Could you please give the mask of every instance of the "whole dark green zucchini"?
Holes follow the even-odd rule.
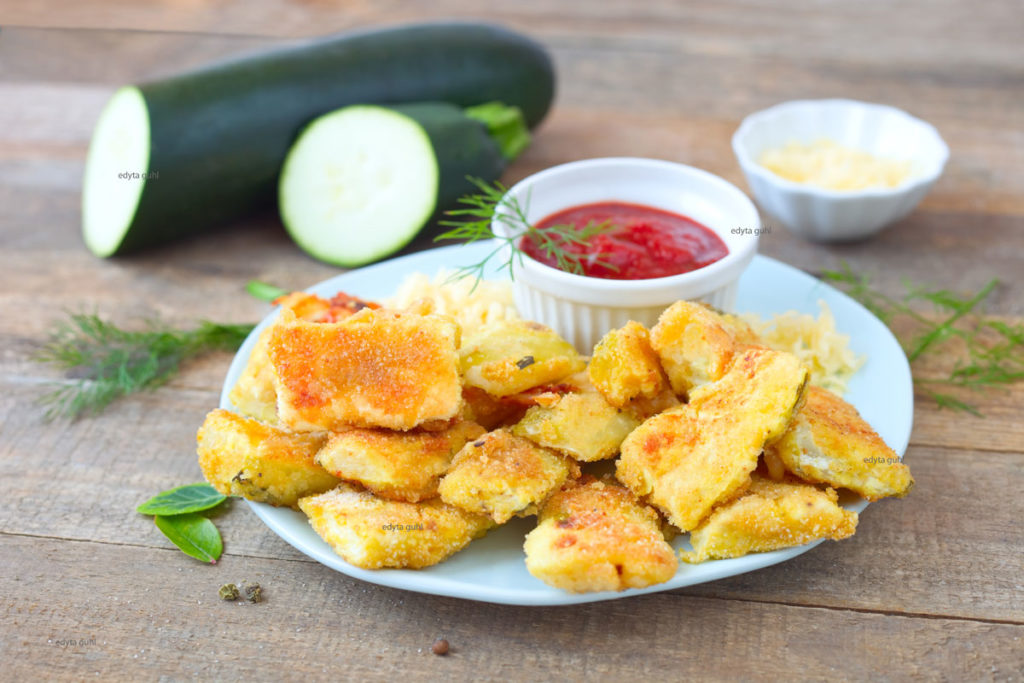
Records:
[[[96,255],[110,256],[196,234],[273,204],[279,168],[300,128],[317,116],[349,104],[441,101],[465,107],[495,100],[520,109],[530,127],[538,124],[547,112],[555,91],[552,61],[542,47],[524,36],[496,26],[461,23],[416,25],[323,38],[305,45],[242,58],[169,79],[119,89],[100,117],[89,152],[83,188],[83,230],[86,243]]]

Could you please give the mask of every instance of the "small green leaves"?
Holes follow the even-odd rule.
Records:
[[[206,510],[215,507],[227,498],[207,483],[198,483],[178,487],[162,492],[138,506],[137,512],[149,515],[176,515]]]
[[[277,299],[288,294],[288,291],[267,283],[257,280],[251,280],[246,285],[246,291],[255,298],[269,303],[273,303]]]
[[[220,505],[227,498],[207,483],[196,483],[177,487],[161,492],[137,507],[137,513],[155,515],[154,521],[158,529],[181,550],[191,557],[206,562],[215,563],[222,553],[222,541],[219,532],[211,520],[199,513]]]
[[[153,519],[156,525],[165,536],[186,554],[198,560],[214,564],[221,555],[223,549],[221,536],[213,523],[205,517],[197,513],[188,513],[172,516],[157,516]]]

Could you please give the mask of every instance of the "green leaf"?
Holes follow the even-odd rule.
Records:
[[[277,299],[288,294],[288,291],[267,283],[257,280],[251,280],[246,285],[246,291],[252,296],[257,299],[271,303]]]
[[[188,513],[172,516],[157,516],[153,518],[158,529],[173,543],[186,554],[198,560],[214,564],[221,555],[223,549],[221,536],[214,524],[207,518],[197,513]]]
[[[225,500],[226,496],[220,493],[207,483],[196,483],[182,486],[163,491],[137,507],[137,512],[149,515],[175,515],[202,511],[215,507]]]

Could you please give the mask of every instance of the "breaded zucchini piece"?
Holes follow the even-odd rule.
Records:
[[[915,483],[909,469],[850,404],[827,390],[813,386],[808,389],[806,401],[783,437],[765,451],[765,459],[778,458],[788,470],[801,479],[849,489],[872,501],[890,496],[903,497]]]
[[[247,364],[229,395],[229,399],[238,412],[270,424],[278,424],[274,375],[268,352],[271,327],[267,327],[260,335],[250,354]],[[275,304],[292,311],[298,318],[315,322],[338,321],[365,307],[378,307],[374,304],[340,292],[330,300],[303,292],[293,292],[276,300]]]
[[[723,321],[723,325],[728,332],[732,335],[735,341],[741,345],[764,345],[759,335],[754,330],[749,323],[737,315],[716,311]]]
[[[569,479],[576,479],[580,473],[575,461],[501,429],[486,434],[475,441],[466,444],[455,457],[449,470],[442,480],[438,489],[443,501],[472,513],[487,515],[501,525],[514,516],[526,516],[536,513],[537,506]]]
[[[678,564],[676,553],[663,537],[660,518],[654,510],[640,503],[629,490],[616,484],[590,479],[567,485],[544,504],[540,513],[538,526],[527,535],[524,545],[527,568],[532,575],[550,585],[574,593],[579,593],[640,588],[665,582],[675,574]]]
[[[796,356],[787,352],[758,347],[745,347],[736,357],[729,371],[723,378],[712,384],[705,385],[690,392],[688,405],[697,410],[703,418],[714,417],[739,423],[757,421],[764,443],[772,443],[781,437],[803,404],[809,383],[809,372]]]
[[[642,397],[654,399],[669,385],[657,354],[651,346],[648,330],[641,324],[630,320],[624,327],[609,331],[594,348],[592,358],[587,369],[588,375],[594,386],[612,406],[625,407],[633,398]]]
[[[298,506],[308,517],[312,527],[346,562],[363,569],[394,568],[423,568],[439,563],[465,547],[469,542],[484,535],[493,524],[488,517],[469,513],[435,499],[418,503],[399,502],[378,498],[349,484],[342,483],[337,488],[322,494],[301,499]]]
[[[639,397],[633,399],[630,404],[631,411],[643,420],[670,409],[678,407],[681,403],[680,399],[675,394],[670,387],[666,387],[659,395],[653,398]]]
[[[464,402],[461,416],[465,420],[475,422],[489,431],[518,422],[526,412],[528,406],[513,400],[509,397],[497,398],[476,387],[463,387],[463,398]]]
[[[455,454],[468,442],[486,433],[483,428],[472,422],[461,421],[443,431],[414,430],[406,432],[357,428],[334,434],[316,456],[316,462],[333,475],[345,480],[358,483],[383,498],[413,502],[436,497],[439,480],[447,471]]]
[[[843,509],[837,504],[838,496],[834,489],[822,490],[811,485],[797,482],[774,482],[755,475],[750,486],[743,495],[715,510],[705,522],[691,532],[690,541],[694,550],[680,553],[684,563],[698,563],[706,560],[738,557],[754,552],[762,552],[800,545],[819,539],[841,540],[854,534],[858,520],[857,513]]]
[[[692,389],[717,380],[723,377],[733,362],[734,356],[741,347],[754,341],[757,337],[744,322],[733,316],[723,316],[704,304],[687,301],[678,301],[664,311],[650,333],[650,344],[657,354],[675,392],[681,395],[686,394]]]
[[[448,318],[432,315],[424,316],[381,310],[365,309],[338,323],[312,323],[296,319],[289,311],[283,311],[279,322],[273,326],[269,346],[269,353],[277,380],[278,415],[283,423],[298,431],[338,430],[346,426],[373,427],[407,430],[432,420],[446,420],[457,415],[462,402],[458,366],[458,326]]]
[[[237,496],[278,506],[294,506],[300,497],[326,491],[338,484],[338,479],[316,464],[314,456],[327,440],[327,433],[294,433],[218,408],[208,414],[197,435],[197,449],[200,466],[207,481],[223,494]]]
[[[640,424],[640,420],[628,409],[617,408],[609,405],[601,394],[594,392],[565,394],[551,407],[538,406],[531,407],[522,419],[512,429],[513,434],[527,438],[539,445],[556,450],[583,462],[591,462],[614,457],[619,451],[622,442],[630,432]]]
[[[710,512],[713,507],[733,497],[747,486],[766,442],[781,435],[800,404],[807,384],[808,372],[792,354],[757,348],[747,348],[722,379],[693,391],[690,403],[667,411],[648,419],[625,439],[616,472],[617,478],[640,496],[663,511],[671,523],[685,531],[695,528]]]
[[[501,397],[519,393],[541,385],[552,383],[584,369],[584,361],[572,346],[549,328],[538,323],[515,320],[505,320],[480,328],[465,338],[459,352],[461,369],[466,385],[479,388],[494,396]]]
[[[766,476],[770,479],[776,481],[782,481],[786,478],[787,472],[785,465],[771,446],[767,446],[762,454],[762,459]]]
[[[277,396],[274,384],[274,374],[268,352],[272,325],[261,332],[250,354],[247,364],[229,395],[229,399],[237,411],[243,415],[255,418],[269,424],[277,424],[278,420],[276,403]]]

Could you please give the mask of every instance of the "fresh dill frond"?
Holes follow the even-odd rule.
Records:
[[[497,244],[485,257],[476,263],[458,268],[451,279],[473,276],[477,283],[482,279],[489,263],[507,248],[507,257],[497,270],[507,270],[510,277],[514,279],[514,263],[522,263],[524,253],[518,244],[521,239],[531,240],[549,258],[555,261],[558,269],[575,274],[583,274],[583,260],[616,271],[616,266],[600,258],[603,254],[578,254],[567,249],[568,245],[584,246],[595,236],[616,229],[615,225],[607,221],[599,223],[591,222],[581,228],[568,224],[558,224],[542,227],[532,224],[528,218],[529,194],[525,204],[508,196],[508,188],[498,181],[490,184],[479,178],[467,178],[480,192],[459,198],[460,207],[446,212],[453,219],[440,221],[439,225],[451,229],[435,237],[434,241],[459,240],[469,244],[482,240],[497,240]],[[492,230],[492,223],[495,219],[510,228],[510,236],[498,235]]]
[[[981,416],[980,411],[973,405],[955,396],[937,391],[931,387],[942,386],[980,391],[1007,385],[1024,380],[1024,324],[1011,324],[997,318],[986,316],[979,311],[985,301],[1000,284],[995,278],[973,295],[961,296],[946,289],[930,289],[904,281],[905,295],[901,298],[895,298],[873,289],[866,276],[854,273],[845,262],[838,271],[826,271],[823,275],[826,280],[837,284],[889,326],[898,337],[897,329],[910,328],[910,335],[904,333],[900,341],[912,366],[926,354],[941,353],[955,361],[946,377],[914,377],[915,386],[941,408],[947,408]],[[911,302],[928,301],[941,316],[937,321],[912,308]],[[947,344],[954,341],[960,342],[958,348]],[[894,325],[897,321],[908,325]]]
[[[71,314],[68,319],[57,326],[46,343],[35,356],[36,361],[54,366],[63,372],[68,381],[41,398],[48,420],[60,417],[74,418],[98,413],[115,399],[140,391],[154,388],[168,381],[179,369],[182,362],[205,352],[215,350],[236,350],[255,325],[248,324],[221,324],[205,321],[192,329],[176,329],[158,321],[150,321],[143,330],[135,331],[122,329],[95,314]]]

